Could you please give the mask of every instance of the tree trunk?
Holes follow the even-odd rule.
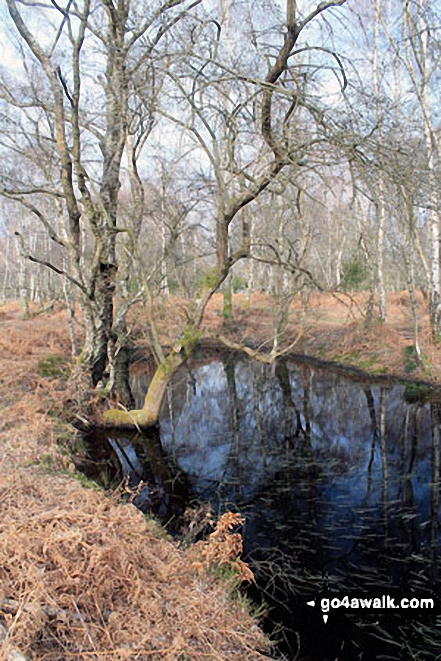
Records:
[[[431,31],[427,22],[427,17],[423,0],[418,0],[413,4],[405,4],[405,9],[403,13],[403,31],[406,37],[404,41],[405,47],[405,60],[408,71],[421,108],[427,160],[427,166],[430,189],[428,198],[430,262],[430,317],[432,334],[435,338],[441,332],[440,259],[440,238],[439,219],[437,211],[439,198],[437,177],[439,164],[439,142],[432,110],[430,83],[434,73],[429,41]]]
[[[414,272],[415,252],[415,237],[414,216],[412,198],[407,198],[406,203],[407,221],[406,225],[407,235],[406,242],[404,246],[403,256],[406,267],[407,284],[412,307],[413,327],[414,350],[418,363],[422,366],[421,353],[419,341],[418,305],[415,292],[415,276]]]
[[[74,317],[74,311],[73,298],[71,289],[70,284],[67,280],[64,280],[63,285],[63,290],[67,308],[68,326],[69,334],[71,342],[71,350],[72,356],[76,357],[78,354],[78,350],[76,338],[75,334]]]
[[[434,337],[438,335],[441,329],[441,318],[440,309],[441,305],[440,292],[440,269],[439,246],[440,237],[438,216],[435,210],[430,210],[430,230],[431,252],[431,278],[430,301],[430,317],[432,333]]]
[[[22,253],[18,244],[17,245],[17,255],[19,263],[19,285],[20,297],[22,309],[22,313],[23,319],[27,319],[29,316],[29,301],[28,280],[28,276],[27,261],[25,257]]]
[[[237,179],[232,177],[230,191],[225,181],[223,159],[219,159],[220,150],[215,131],[210,128],[210,121],[204,117],[201,107],[197,106],[192,95],[181,89],[192,108],[194,119],[200,119],[208,130],[213,140],[212,150],[201,137],[195,126],[188,125],[211,160],[218,187],[218,216],[216,222],[216,264],[207,275],[202,286],[197,290],[187,310],[187,323],[179,345],[173,348],[166,358],[161,357],[147,393],[142,409],[127,411],[108,410],[103,417],[105,424],[116,426],[147,427],[157,424],[164,395],[174,373],[186,359],[200,337],[200,329],[207,304],[214,293],[218,291],[234,265],[241,259],[248,256],[250,251],[248,231],[245,227],[244,244],[235,253],[230,254],[230,227],[237,214],[269,187],[285,167],[291,164],[292,158],[285,144],[285,131],[295,106],[287,109],[283,123],[284,131],[278,136],[273,124],[273,98],[275,91],[275,84],[288,68],[288,62],[301,31],[319,14],[330,6],[325,2],[301,22],[296,23],[295,0],[287,0],[287,28],[282,45],[277,53],[275,61],[269,67],[262,93],[260,119],[260,132],[270,154],[270,160],[260,177],[248,179],[241,192],[236,194]],[[127,139],[128,124],[124,117],[112,127],[116,130],[107,133],[109,149],[103,150],[103,155],[112,153],[112,160],[120,165],[121,153],[117,148],[121,138]],[[109,178],[115,185],[101,188],[100,192],[104,207],[109,213],[112,232],[117,227],[111,211],[116,210],[119,182],[117,176]],[[117,66],[120,61],[125,66],[120,53],[111,51],[114,55],[115,75],[111,82],[123,97],[127,98],[127,86],[120,83],[126,83],[124,66]],[[122,52],[124,43],[125,26],[115,25],[115,30],[119,38]],[[117,110],[122,108],[121,102],[115,104],[107,103],[108,110]],[[331,5],[338,6],[344,4],[345,0],[335,0]],[[118,113],[110,112],[107,117],[118,117]],[[111,169],[113,174],[119,174],[119,167]],[[111,136],[118,133],[117,140],[112,141]],[[108,262],[115,262],[108,252]],[[111,85],[105,88],[110,93],[112,89]]]
[[[109,342],[114,342],[116,338],[113,329],[114,310],[113,299],[117,267],[114,264],[101,262],[99,266],[99,272],[95,289],[95,303],[97,311],[96,320],[94,326],[93,353],[91,361],[92,371],[92,381],[94,386],[104,377],[108,361]]]
[[[379,199],[376,206],[377,218],[377,272],[377,283],[379,298],[379,319],[383,324],[386,320],[386,298],[384,282],[384,242],[385,220],[384,189],[384,184],[382,179],[380,179],[379,186]]]
[[[377,226],[376,265],[376,276],[379,298],[379,318],[381,322],[385,322],[386,318],[386,301],[383,266],[384,260],[385,207],[385,187],[381,171],[378,181],[378,189],[375,203]],[[380,51],[379,46],[381,15],[380,0],[375,0],[374,11],[375,15],[374,30],[373,76],[374,82],[376,105],[376,119],[379,127],[380,137],[382,134],[382,109],[380,104],[381,90],[378,61]]]
[[[8,236],[6,239],[6,244],[5,267],[3,280],[1,298],[2,302],[4,305],[8,297],[7,295],[9,279],[10,265],[10,239]]]
[[[121,403],[131,409],[135,404],[134,399],[130,385],[129,373],[130,361],[130,348],[125,343],[123,346],[119,346],[114,361],[114,382],[116,391],[118,394]]]
[[[233,311],[233,301],[232,292],[233,294],[232,285],[232,274],[230,273],[227,277],[224,284],[223,301],[222,316],[226,325],[230,323],[232,317]]]
[[[136,409],[129,411],[111,409],[105,412],[103,419],[105,424],[114,427],[131,428],[135,427],[142,428],[152,427],[158,424],[160,411],[163,399],[168,386],[176,370],[184,363],[187,358],[186,352],[182,349],[181,350],[173,349],[162,364],[158,366],[154,374],[146,395],[142,409]]]

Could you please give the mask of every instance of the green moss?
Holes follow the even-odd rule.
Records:
[[[337,360],[342,360],[340,361],[345,362],[354,363],[360,356],[360,351],[351,351],[353,352],[348,352],[344,354],[342,354],[340,358],[337,358]]]
[[[59,378],[67,378],[69,375],[69,369],[64,358],[62,356],[55,354],[48,354],[38,361],[37,370],[39,375],[43,377],[52,379]]]
[[[421,360],[424,371],[427,376],[430,376],[432,366],[427,355],[426,354],[422,352],[420,358],[421,356]]]
[[[101,490],[101,486],[95,481],[87,477],[83,474],[79,472],[75,471],[65,471],[64,474],[75,479],[84,487],[90,489],[97,490]]]
[[[83,348],[77,356],[76,359],[77,364],[80,366],[84,365],[84,364],[86,360],[86,354],[84,349]]]
[[[52,458],[51,456],[47,454],[43,454],[40,458],[40,462],[39,462],[41,466],[44,470],[52,470]]]
[[[356,362],[357,366],[363,369],[372,371],[385,368],[378,366],[378,358],[377,354],[371,354],[369,355],[360,357]]]
[[[202,331],[192,325],[188,325],[185,329],[183,333],[181,338],[181,342],[185,352],[186,356],[189,356],[192,352],[195,346],[200,339],[203,335]]]
[[[238,576],[238,572],[232,565],[228,564],[214,564],[209,566],[209,572],[217,578],[223,582],[229,584],[231,588],[236,588],[240,585],[241,581]]]
[[[361,351],[356,350],[333,358],[338,362],[358,368],[371,374],[387,374],[387,368],[383,365],[381,365],[381,360],[377,353],[371,353],[367,354]]]
[[[382,366],[383,367],[379,366],[378,367],[374,367],[369,370],[371,374],[378,375],[383,375],[388,373],[388,371],[386,367]]]
[[[143,513],[144,518],[147,523],[154,528],[155,534],[158,538],[169,541],[169,542],[173,542],[173,537],[161,523],[157,520],[152,512]]]
[[[218,286],[219,282],[219,275],[217,267],[213,267],[207,271],[202,278],[201,282],[200,289],[213,289]]]
[[[418,368],[418,364],[417,357],[415,351],[414,345],[410,345],[403,348],[403,363],[404,371],[407,373],[411,372]]]
[[[363,255],[359,254],[354,254],[351,258],[343,262],[342,267],[342,279],[341,284],[343,291],[357,291],[362,288],[369,274],[365,260]]]
[[[268,614],[268,605],[264,602],[259,604],[255,602],[243,592],[237,589],[233,594],[234,600],[238,602],[244,610],[248,611],[253,619],[260,621]]]
[[[433,335],[433,341],[435,345],[437,345],[441,343],[441,333],[437,332],[436,331]]]
[[[166,358],[156,369],[150,386],[151,388],[154,381],[168,380],[173,373],[176,368],[176,363],[177,355],[175,352],[171,352]],[[184,341],[181,337],[181,345],[184,346]]]
[[[103,414],[103,420],[106,425],[118,427],[123,426],[134,427],[138,426],[145,427],[150,426],[156,423],[156,420],[152,420],[148,414],[144,409],[125,411],[117,409],[110,409]]]
[[[107,386],[103,388],[99,387],[94,389],[93,393],[96,400],[100,401],[105,401],[109,396],[109,389],[111,389]]]
[[[231,282],[232,289],[234,293],[236,293],[240,291],[243,291],[247,289],[247,283],[245,279],[236,274],[233,274]]]
[[[68,448],[69,454],[80,455],[84,456],[87,452],[87,451],[83,436],[80,433],[74,434],[71,432],[69,437],[66,439],[68,443]],[[65,439],[61,439],[62,442]]]
[[[403,396],[404,400],[408,403],[417,403],[424,404],[431,399],[432,392],[430,388],[423,384],[412,383],[406,384]]]

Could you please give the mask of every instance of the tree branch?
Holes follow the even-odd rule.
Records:
[[[14,233],[19,239],[22,250],[23,257],[27,258],[32,262],[40,264],[45,266],[49,268],[58,274],[65,277],[76,286],[89,298],[89,294],[86,288],[78,281],[65,271],[57,267],[48,261],[37,258],[30,254],[25,245],[22,235],[17,231]]]

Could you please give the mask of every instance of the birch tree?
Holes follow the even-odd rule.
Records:
[[[90,369],[94,384],[110,373],[111,381],[121,354],[119,340],[125,333],[125,316],[130,305],[145,295],[152,310],[148,278],[140,285],[144,290],[128,297],[127,272],[141,253],[137,244],[145,208],[145,189],[140,166],[154,124],[157,105],[179,127],[176,105],[166,109],[160,98],[166,75],[186,118],[179,129],[191,134],[209,161],[216,189],[216,211],[213,218],[214,262],[188,305],[186,322],[171,350],[160,345],[154,314],[150,318],[152,343],[158,366],[141,411],[108,411],[106,423],[149,426],[157,422],[163,395],[173,373],[186,359],[199,339],[206,306],[238,261],[249,257],[250,239],[244,210],[272,187],[283,171],[303,169],[313,146],[324,141],[316,136],[314,122],[320,116],[292,75],[296,59],[318,52],[321,57],[335,57],[326,47],[298,46],[299,38],[310,25],[334,7],[341,7],[346,0],[324,1],[302,14],[295,0],[287,0],[285,26],[268,52],[264,39],[261,44],[251,35],[266,69],[255,73],[240,68],[229,37],[228,60],[217,57],[216,46],[223,27],[203,10],[193,24],[190,17],[203,0],[170,0],[152,5],[121,0],[86,0],[64,4],[5,0],[23,52],[27,84],[21,87],[7,81],[0,87],[4,101],[34,127],[34,142],[47,157],[47,170],[41,169],[38,177],[17,176],[2,183],[1,193],[27,208],[67,256],[68,268],[48,262],[44,264],[69,281],[79,294],[86,331],[81,359]],[[216,125],[200,100],[214,89],[223,93],[227,79],[247,88],[236,109],[232,99],[227,104],[228,110]],[[249,163],[246,143],[239,158],[235,129],[246,113],[254,128],[253,138],[259,146]],[[122,185],[125,153],[134,205],[130,223],[121,214],[120,189]],[[62,205],[58,224],[44,211],[41,198]],[[192,72],[185,81],[176,63],[183,53]],[[233,228],[241,218],[244,226],[241,243],[233,243]],[[232,26],[231,5],[224,16]],[[205,75],[209,69],[216,73],[213,79]],[[44,22],[43,31],[37,29],[38,22]],[[36,74],[40,85],[32,84]],[[29,252],[29,259],[39,260]]]
[[[440,266],[439,191],[440,172],[439,167],[440,138],[437,129],[433,110],[436,94],[436,83],[441,55],[437,42],[433,38],[432,28],[435,21],[435,4],[421,0],[410,3],[404,3],[401,15],[401,33],[403,48],[387,25],[383,22],[384,29],[395,52],[397,61],[402,67],[411,84],[412,91],[420,117],[422,127],[426,165],[426,179],[422,188],[420,197],[425,196],[419,202],[420,206],[425,207],[427,215],[430,252],[430,316],[432,332],[434,336],[441,332]]]
[[[105,416],[106,423],[131,426],[135,424],[147,426],[157,423],[162,400],[168,384],[174,372],[186,359],[200,337],[202,323],[208,302],[226,279],[236,263],[249,256],[250,244],[249,231],[244,231],[241,245],[233,247],[232,235],[235,222],[246,207],[254,202],[275,183],[282,172],[289,168],[298,169],[307,157],[308,151],[317,140],[307,133],[299,141],[293,140],[292,128],[295,124],[295,112],[299,105],[306,104],[306,98],[300,98],[299,89],[289,90],[290,58],[304,51],[294,49],[302,32],[314,19],[330,8],[343,5],[345,0],[321,3],[303,17],[299,16],[296,0],[287,0],[283,43],[278,46],[263,78],[235,71],[233,67],[217,60],[217,51],[199,58],[196,52],[194,59],[198,66],[192,62],[193,83],[186,85],[182,77],[171,73],[171,78],[188,109],[184,116],[165,112],[168,119],[190,133],[209,162],[216,192],[215,197],[214,235],[215,263],[206,275],[188,307],[185,327],[171,352],[165,353],[158,343],[156,350],[160,363],[151,383],[142,409],[125,412],[110,409]],[[236,143],[240,116],[248,111],[250,118],[256,117],[258,128],[255,138],[260,144],[259,158],[250,160],[249,151],[239,155]],[[213,86],[220,90],[225,76],[234,78],[252,87],[252,92],[237,102],[217,105],[210,96]],[[222,73],[211,83],[207,73],[207,63]],[[222,33],[219,24],[216,38]],[[223,112],[215,112],[219,106]]]
[[[139,86],[152,90],[153,68],[166,34],[202,0],[168,0],[164,3],[135,5],[128,0],[73,3],[62,5],[7,0],[7,6],[23,52],[32,54],[32,61],[23,60],[24,70],[41,78],[41,88],[37,88],[29,78],[27,87],[19,90],[10,82],[2,84],[2,96],[6,103],[23,113],[27,111],[27,125],[37,118],[36,130],[44,144],[50,145],[57,171],[49,181],[44,181],[44,170],[39,173],[44,185],[30,187],[26,181],[5,181],[2,187],[2,193],[22,204],[44,225],[52,240],[66,251],[69,267],[68,272],[51,264],[46,264],[75,285],[80,298],[85,327],[85,339],[82,354],[83,363],[90,367],[94,385],[109,371],[114,371],[118,350],[117,343],[118,335],[124,334],[124,320],[130,301],[116,312],[114,299],[118,281],[123,279],[117,253],[117,237],[123,231],[136,238],[139,227],[128,229],[119,223],[119,195],[123,158],[130,132],[135,146],[130,160],[138,158],[148,132],[151,106],[140,112],[134,101]],[[40,197],[62,200],[66,223],[61,232],[57,230],[41,209]],[[39,35],[33,27],[44,21]]]

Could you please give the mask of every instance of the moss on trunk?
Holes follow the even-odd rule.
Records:
[[[151,427],[158,423],[161,405],[168,385],[174,373],[182,363],[186,360],[187,354],[182,351],[179,352],[173,351],[157,368],[146,395],[142,409],[136,409],[129,411],[118,410],[112,409],[105,412],[103,416],[104,424],[116,427]]]

